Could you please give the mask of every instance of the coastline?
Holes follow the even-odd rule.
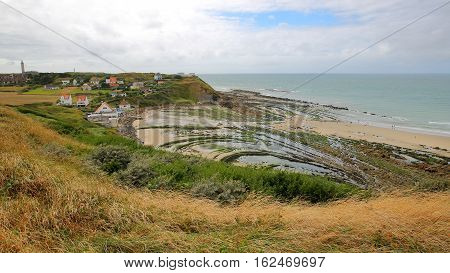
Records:
[[[358,123],[367,124],[371,126],[383,128],[390,128],[393,124],[397,130],[414,133],[450,137],[450,128],[439,128],[416,123],[404,122],[405,118],[390,115],[383,112],[373,112],[366,110],[360,110],[352,108],[349,105],[343,104],[336,105],[332,103],[325,103],[308,99],[288,96],[286,96],[287,91],[275,91],[272,89],[264,89],[252,90],[228,87],[227,88],[223,87],[215,90],[218,92],[225,93],[244,93],[271,99],[274,99],[289,102],[306,103],[312,106],[318,106],[327,108],[333,111],[340,112],[341,116],[339,120],[352,123]],[[428,124],[439,124],[440,122],[433,121],[429,121]],[[444,124],[447,124],[447,122],[441,122]]]
[[[275,128],[287,131],[303,130],[308,131],[312,131],[321,135],[328,136],[333,136],[357,140],[361,140],[383,144],[393,145],[398,147],[433,153],[441,156],[450,157],[450,137],[419,133],[410,132],[401,130],[378,127],[370,125],[357,124],[343,121],[320,121],[310,120],[306,117],[302,116],[296,116],[283,122],[275,125]]]
[[[414,150],[433,153],[441,156],[450,157],[450,136],[420,132],[417,130],[410,130],[395,126],[390,128],[366,124],[360,124],[346,120],[313,120],[307,115],[295,115],[295,116],[282,122],[273,125],[274,128],[287,131],[298,130],[312,131],[325,136],[334,136],[356,140],[360,140],[391,145]],[[338,107],[331,105],[325,105],[313,102],[265,95],[255,91],[239,90],[234,89],[229,92],[244,94],[259,98],[279,101],[304,103],[309,105],[337,111],[350,111],[345,107]]]

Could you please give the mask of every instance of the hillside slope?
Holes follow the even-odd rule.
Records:
[[[247,252],[303,252],[339,251],[350,252],[394,251],[415,252],[450,252],[450,240],[448,234],[450,222],[450,197],[449,193],[405,193],[379,197],[364,201],[350,200],[319,205],[296,203],[279,203],[267,197],[252,196],[237,206],[222,206],[215,202],[196,198],[184,193],[127,188],[119,185],[113,176],[109,176],[86,163],[83,158],[94,146],[57,133],[47,128],[37,121],[6,107],[0,107],[0,252]]]

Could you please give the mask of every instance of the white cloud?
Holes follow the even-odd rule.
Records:
[[[215,73],[226,72],[234,73],[245,72],[318,72],[354,53],[441,3],[437,0],[425,1],[330,0],[326,1],[266,0],[255,1],[247,0],[177,1],[173,0],[157,1],[131,0],[127,1],[43,0],[5,1],[27,14],[129,71],[145,71]],[[450,5],[414,25],[341,67],[335,72],[450,72],[450,24],[448,17],[450,10]],[[57,36],[49,31],[0,4],[0,57],[0,73],[13,70],[10,64],[24,58],[28,69],[43,71],[70,71],[75,68],[79,71],[105,71],[118,72],[118,70]],[[306,12],[316,10],[327,10],[348,19],[350,23],[328,27],[309,27],[295,28],[281,25],[275,28],[260,29],[215,15],[220,12],[231,11],[263,12],[273,10],[296,10]]]

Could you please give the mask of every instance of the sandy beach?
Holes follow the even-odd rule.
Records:
[[[371,142],[382,143],[388,144],[400,147],[431,152],[443,156],[450,157],[450,138],[442,136],[423,134],[403,131],[366,125],[356,124],[344,122],[309,121],[304,121],[304,126],[308,129],[323,135],[332,135],[352,139],[363,140]]]
[[[387,144],[410,149],[430,152],[442,156],[450,157],[450,137],[403,131],[396,129],[385,128],[339,121],[317,121],[309,120],[303,116],[298,115],[288,119],[284,122],[273,125],[275,129],[290,131],[295,130],[306,130],[311,131],[328,136],[335,136],[358,140],[363,140],[371,142]]]

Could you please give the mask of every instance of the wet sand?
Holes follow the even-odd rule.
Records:
[[[302,123],[303,128],[316,132],[320,134],[330,136],[332,135],[345,138],[360,140],[365,140],[370,142],[383,143],[400,147],[431,152],[443,156],[450,157],[450,137],[424,134],[402,131],[395,129],[384,128],[367,125],[356,124],[346,122],[312,121],[308,120]],[[446,149],[446,151],[441,149]]]

